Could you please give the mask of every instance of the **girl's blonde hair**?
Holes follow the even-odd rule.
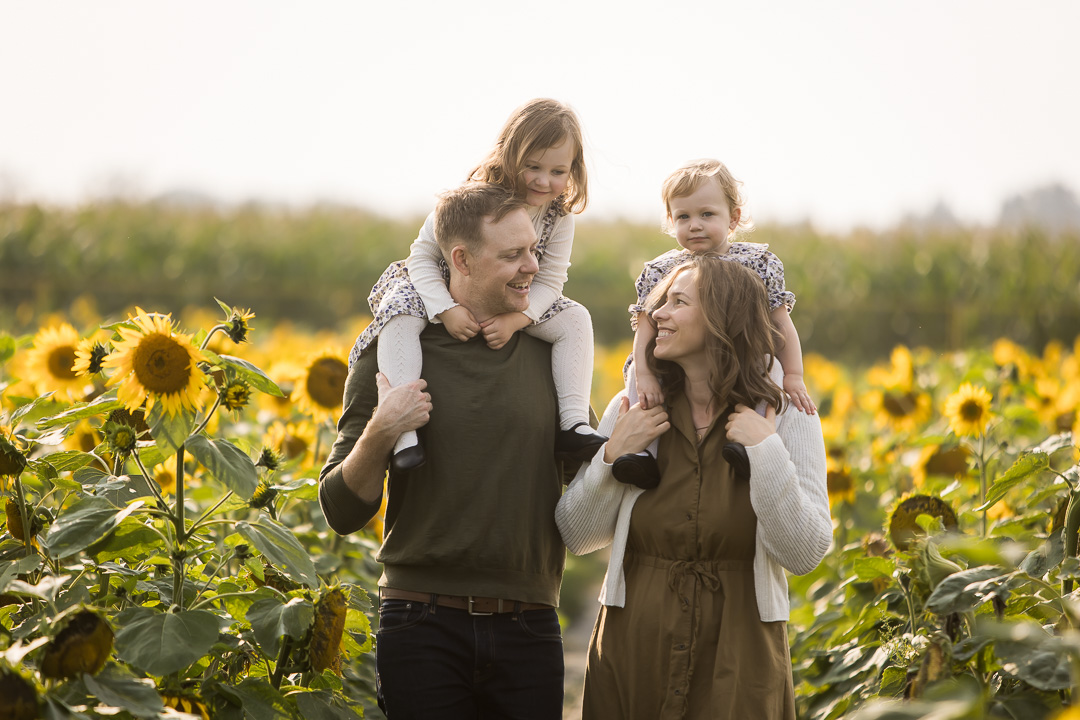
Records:
[[[577,116],[569,106],[552,99],[540,98],[527,102],[512,113],[500,133],[495,146],[488,155],[469,175],[468,179],[501,185],[522,196],[526,193],[523,177],[523,170],[526,159],[534,153],[541,153],[569,138],[575,146],[566,190],[563,197],[565,211],[579,213],[587,206],[587,174],[584,161],[582,132]]]
[[[783,336],[770,319],[765,285],[756,273],[736,261],[706,253],[675,269],[652,291],[647,302],[651,323],[651,313],[665,303],[673,280],[682,272],[693,272],[696,277],[698,298],[707,331],[705,345],[710,388],[717,402],[731,407],[738,403],[754,408],[763,400],[780,412],[786,397],[769,375],[776,353],[784,344]],[[648,360],[664,387],[666,394],[679,392],[685,379],[682,368],[675,363],[656,359],[653,354],[654,340],[647,352]]]
[[[712,180],[718,183],[727,200],[729,213],[733,218],[736,210],[741,211],[736,231],[750,232],[753,228],[753,222],[744,208],[745,200],[739,189],[742,183],[735,178],[723,163],[716,159],[706,158],[688,162],[669,175],[662,185],[662,196],[665,208],[665,230],[670,234],[674,234],[671,222],[671,200],[691,196],[706,182]]]

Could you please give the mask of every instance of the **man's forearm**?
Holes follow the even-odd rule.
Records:
[[[373,417],[352,449],[341,465],[342,478],[345,484],[358,498],[367,503],[375,503],[379,501],[383,490],[383,483],[389,459],[398,435],[384,427]]]

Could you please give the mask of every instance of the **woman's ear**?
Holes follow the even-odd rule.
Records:
[[[466,248],[462,245],[458,245],[452,248],[450,255],[451,264],[455,267],[458,272],[466,276],[470,274],[468,259],[468,254]]]

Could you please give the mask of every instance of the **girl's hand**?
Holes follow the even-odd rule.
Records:
[[[532,321],[521,312],[509,312],[495,316],[479,326],[483,334],[484,339],[491,349],[498,350],[508,342],[514,333],[529,325]]]
[[[647,373],[641,373],[639,368],[636,374],[636,388],[639,402],[645,410],[661,406],[665,400],[659,383],[654,375]]]
[[[629,398],[623,397],[621,403],[618,417],[605,447],[604,462],[609,464],[622,455],[638,453],[644,450],[657,438],[667,431],[670,427],[667,414],[660,405],[645,410],[639,402],[630,408]]]
[[[438,314],[436,318],[444,324],[451,336],[463,342],[467,341],[475,336],[481,331],[481,327],[469,310],[459,304]]]
[[[734,412],[729,415],[725,428],[728,441],[740,443],[745,446],[757,445],[775,432],[775,423],[776,411],[771,405],[767,407],[765,416],[761,416],[757,411],[742,404],[737,404]]]
[[[807,414],[815,414],[817,409],[810,397],[804,383],[802,375],[793,373],[785,373],[783,380],[783,388],[791,400],[793,405],[799,410]]]

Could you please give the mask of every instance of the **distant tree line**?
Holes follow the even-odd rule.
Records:
[[[214,297],[255,310],[261,322],[289,320],[319,329],[340,327],[347,319],[368,312],[366,296],[387,263],[404,256],[423,219],[389,219],[355,208],[322,205],[301,210],[257,206],[222,208],[111,201],[74,208],[52,208],[33,205],[0,205],[0,331],[31,333],[44,313],[66,310],[77,297],[91,297],[101,315],[117,317],[133,305],[174,313],[188,306],[210,306]],[[1027,225],[992,229],[907,223],[885,233],[856,230],[841,236],[821,234],[809,226],[762,226],[744,239],[767,244],[784,261],[788,286],[798,297],[793,316],[805,349],[840,360],[867,362],[885,355],[895,344],[922,345],[941,350],[966,348],[1003,336],[1037,349],[1053,338],[1071,343],[1080,333],[1080,237],[1076,230],[1048,231]],[[657,226],[619,221],[599,222],[579,221],[567,293],[592,311],[598,341],[607,345],[631,337],[626,309],[635,298],[633,282],[645,261],[675,245]]]

